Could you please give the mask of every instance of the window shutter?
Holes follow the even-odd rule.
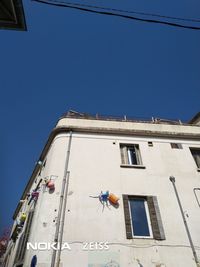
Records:
[[[121,147],[120,145],[121,159],[122,164],[128,164],[128,160],[127,149],[127,147],[123,145]]]
[[[148,206],[149,210],[151,223],[152,227],[153,237],[157,240],[166,240],[165,235],[161,218],[160,210],[159,210],[157,198],[156,196],[148,196],[147,199]]]
[[[136,156],[137,160],[137,164],[140,165],[142,165],[142,162],[140,154],[139,145],[134,145],[135,149]]]
[[[124,211],[125,224],[126,230],[126,235],[127,239],[131,239],[133,238],[132,235],[131,220],[130,215],[129,204],[128,199],[128,195],[123,195],[123,199]]]

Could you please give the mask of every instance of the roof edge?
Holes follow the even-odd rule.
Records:
[[[200,117],[200,112],[199,112],[187,123],[191,124],[195,124],[195,123]]]

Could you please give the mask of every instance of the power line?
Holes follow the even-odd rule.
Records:
[[[43,0],[31,0],[33,1],[45,4],[54,6],[70,8],[88,12],[106,15],[115,16],[124,18],[129,19],[152,23],[162,24],[170,26],[183,28],[196,30],[200,30],[200,27],[181,24],[173,22],[161,20],[152,19],[148,19],[131,16],[123,14],[110,12],[111,11],[115,11],[133,14],[143,15],[148,16],[164,18],[182,21],[193,22],[200,22],[200,20],[198,19],[184,18],[177,17],[173,17],[155,14],[140,12],[123,10],[111,8],[95,6],[77,3],[73,3],[55,0],[47,0],[49,1]],[[93,10],[95,9],[102,9],[100,10]],[[103,10],[105,11],[100,11]]]
[[[76,3],[58,0],[48,0],[48,2],[52,2],[55,3],[71,5],[85,7],[93,8],[112,11],[116,11],[126,13],[142,15],[150,16],[154,17],[167,18],[175,20],[178,20],[192,22],[200,22],[200,19],[186,18],[177,17],[161,15],[157,14],[149,13],[145,12],[131,11],[120,9],[111,8],[107,7],[101,7],[99,6]],[[47,2],[46,0],[45,2]]]

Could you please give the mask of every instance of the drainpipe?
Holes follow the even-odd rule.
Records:
[[[69,136],[69,140],[67,149],[67,153],[65,163],[63,179],[61,192],[60,199],[58,214],[57,221],[56,229],[55,233],[54,242],[59,245],[61,246],[62,245],[58,243],[59,232],[61,221],[62,212],[63,208],[64,197],[66,190],[66,184],[68,184],[68,180],[67,182],[69,176],[68,173],[68,168],[70,152],[71,147],[72,135],[72,131],[70,131]],[[57,250],[53,250],[51,261],[51,267],[55,267],[55,263],[56,259]]]
[[[56,262],[56,267],[59,267],[60,262],[61,250],[62,243],[63,237],[63,232],[65,220],[65,217],[67,202],[68,189],[69,183],[69,174],[71,173],[67,172],[67,179],[66,186],[64,194],[64,200],[62,216],[61,221],[60,229],[59,233],[60,231],[60,236],[59,240],[60,248],[59,246]]]
[[[185,227],[189,241],[192,251],[197,267],[199,267],[200,265],[199,265],[200,263],[199,263],[197,255],[195,249],[192,239],[188,226],[185,216],[182,206],[178,193],[175,182],[175,177],[171,176],[170,175],[169,179],[172,183],[175,193],[177,200],[181,213],[182,217]]]

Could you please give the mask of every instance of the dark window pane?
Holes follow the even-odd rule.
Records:
[[[171,143],[171,148],[178,149],[182,149],[182,144],[178,143]]]
[[[148,146],[153,146],[153,142],[149,141],[148,144]]]
[[[134,147],[130,148],[128,148],[130,154],[131,160],[131,162],[128,162],[133,165],[137,165],[138,164],[137,159],[136,152]]]
[[[198,168],[200,168],[200,150],[196,149],[191,149],[191,152],[195,161]]]
[[[132,222],[133,232],[134,236],[150,236],[147,217],[145,207],[145,200],[143,199],[136,198],[134,199],[129,199],[131,212]]]

